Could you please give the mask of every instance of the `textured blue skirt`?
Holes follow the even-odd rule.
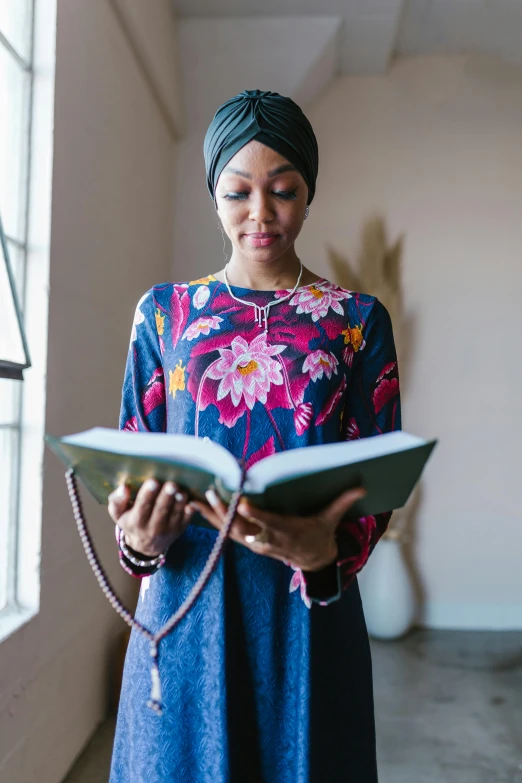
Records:
[[[229,541],[217,569],[187,618],[160,644],[159,664],[162,686],[163,716],[156,715],[146,706],[150,690],[150,658],[148,641],[133,630],[126,658],[109,783],[377,783],[371,656],[357,581],[353,581],[339,600],[327,606],[306,607],[297,592],[288,593],[293,571],[282,563],[259,555]],[[212,531],[192,525],[170,550],[167,564],[152,577],[147,590],[143,584],[137,608],[137,618],[155,632],[183,602],[204,564],[217,535]]]

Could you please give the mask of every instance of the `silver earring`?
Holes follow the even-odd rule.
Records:
[[[309,207],[307,204],[304,215],[304,219],[307,219],[309,215]]]

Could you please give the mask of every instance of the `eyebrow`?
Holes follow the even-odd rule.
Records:
[[[282,173],[289,171],[298,172],[297,168],[291,164],[284,164],[268,172],[268,177],[274,177]],[[252,180],[252,176],[250,173],[230,167],[226,167],[223,172],[236,174],[245,178]]]

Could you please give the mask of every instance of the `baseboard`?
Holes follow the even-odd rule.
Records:
[[[488,630],[495,631],[522,630],[522,604],[507,605],[503,604],[492,604],[488,605],[480,604],[428,603],[422,610],[417,624],[421,627],[437,629],[468,630]]]

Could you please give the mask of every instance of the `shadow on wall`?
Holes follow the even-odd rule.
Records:
[[[404,399],[408,389],[413,358],[417,352],[416,337],[416,314],[406,308],[402,278],[402,260],[405,235],[401,234],[394,242],[390,243],[384,217],[377,214],[369,218],[363,225],[359,252],[354,262],[330,246],[326,247],[328,258],[335,280],[346,289],[376,296],[388,310],[393,324],[394,336],[397,351],[402,395]],[[394,512],[386,537],[400,539],[405,560],[414,592],[419,615],[419,620],[426,598],[426,591],[414,558],[417,529],[416,519],[422,504],[422,481],[416,487],[405,507]]]

